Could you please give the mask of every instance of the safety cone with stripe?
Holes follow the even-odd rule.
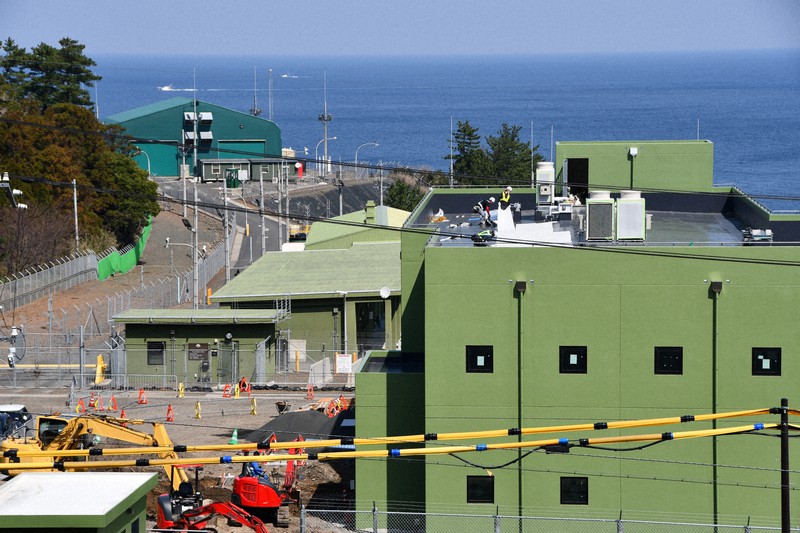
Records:
[[[138,397],[138,404],[143,405],[148,403],[147,398],[145,392],[143,388],[140,388],[140,389]]]
[[[238,444],[238,429],[234,429],[232,435],[231,440],[230,438],[229,444],[233,445]]]
[[[117,401],[114,395],[112,394],[110,401],[109,410],[114,412],[118,411],[118,406]]]
[[[174,422],[174,412],[173,408],[171,404],[169,404],[167,410],[166,417],[166,421],[169,422]]]

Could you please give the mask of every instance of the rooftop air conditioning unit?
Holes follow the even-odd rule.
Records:
[[[605,240],[614,240],[614,214],[615,200],[609,198],[593,199],[591,198],[586,200],[586,237],[587,241]]]
[[[616,238],[619,240],[644,240],[646,231],[645,200],[638,191],[621,191],[621,198],[617,201],[616,228]]]

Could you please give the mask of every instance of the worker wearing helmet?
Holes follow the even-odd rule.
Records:
[[[479,201],[477,205],[472,209],[481,215],[480,226],[496,226],[496,224],[491,220],[490,213],[492,205],[496,202],[494,196],[484,200]]]
[[[512,186],[508,186],[501,192],[499,205],[501,209],[507,209],[510,203],[510,194],[512,190]]]

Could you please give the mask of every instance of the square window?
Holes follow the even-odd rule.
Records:
[[[655,363],[655,374],[663,374],[682,375],[683,371],[682,367],[683,359],[683,347],[654,347]]]
[[[754,347],[752,350],[752,375],[781,376],[781,348],[777,347]]]
[[[494,503],[494,476],[467,476],[467,503]]]
[[[560,373],[578,373],[587,374],[587,346],[559,346],[559,369]]]
[[[157,342],[147,342],[147,365],[164,365],[166,346],[166,342],[159,341]]]
[[[561,485],[560,503],[566,505],[588,505],[588,477],[560,477]]]
[[[493,373],[493,346],[466,346],[466,371],[469,373]]]

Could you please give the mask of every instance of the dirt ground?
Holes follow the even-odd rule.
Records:
[[[250,399],[245,394],[239,398],[223,398],[221,392],[205,393],[187,393],[183,399],[170,392],[150,391],[145,392],[146,404],[139,404],[139,391],[118,392],[104,391],[98,391],[106,408],[115,400],[120,412],[105,411],[97,413],[112,416],[119,415],[124,408],[126,418],[145,420],[146,424],[128,426],[152,434],[152,422],[164,423],[173,445],[229,444],[235,430],[238,442],[248,442],[248,435],[260,440],[264,434],[263,427],[280,416],[275,404],[280,401],[290,403],[301,408],[321,400],[319,394],[313,403],[307,400],[304,392],[268,390],[255,392]],[[298,487],[303,505],[325,509],[339,509],[352,507],[352,495],[349,488],[354,475],[352,461],[341,461],[336,463],[310,462],[298,469]],[[69,398],[69,390],[18,389],[0,389],[0,403],[23,403],[33,414],[74,413],[66,405]],[[220,464],[203,465],[200,475],[201,494],[204,498],[216,501],[229,501],[234,477],[241,472],[241,464]],[[169,485],[165,470],[156,468],[138,468],[139,471],[151,471],[159,474],[159,484],[148,496],[148,527],[154,527],[158,494],[168,493]],[[291,517],[289,529],[279,529],[267,523],[269,531],[299,531],[299,505],[292,505],[290,509]],[[192,457],[218,457],[229,453],[205,452],[194,454],[182,454],[190,465]],[[274,479],[282,479],[283,464],[264,467],[275,474]],[[246,532],[242,527],[228,527],[222,521],[217,527],[219,533],[231,531]],[[121,443],[103,439],[98,446],[102,447],[125,446]],[[303,435],[307,439],[327,438],[329,435]],[[167,421],[168,410],[173,414],[174,421]],[[189,476],[194,482],[194,471],[189,469]],[[83,403],[88,404],[88,393]]]

